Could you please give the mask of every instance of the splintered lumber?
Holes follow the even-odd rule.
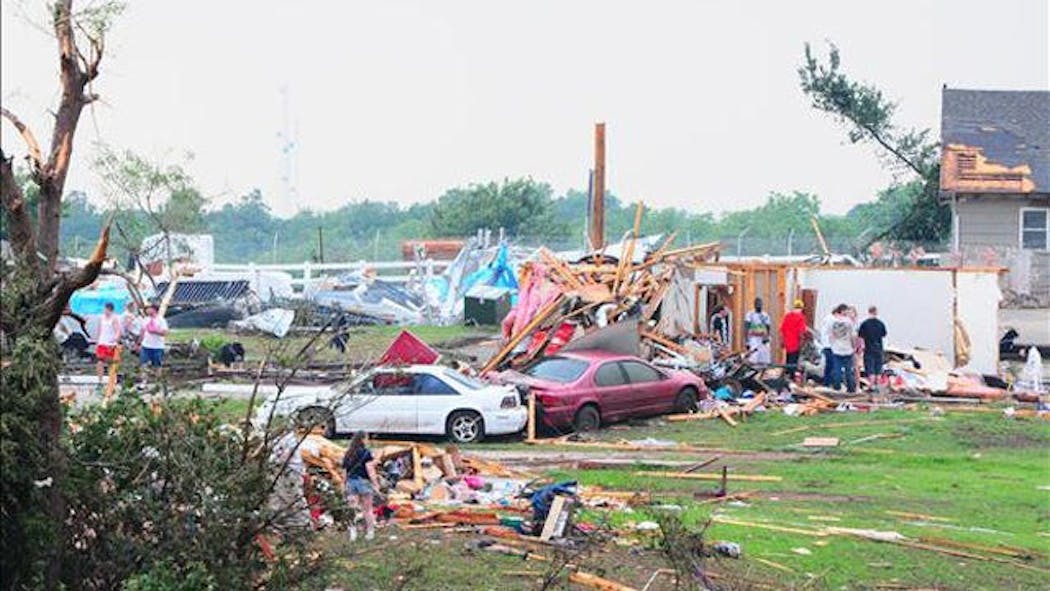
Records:
[[[484,374],[494,369],[529,335],[554,313],[558,310],[562,303],[564,296],[560,295],[538,311],[536,315],[515,335],[511,337],[506,345],[495,355],[494,355],[482,369],[479,373]]]
[[[954,519],[929,515],[916,513],[898,511],[886,510],[885,513],[889,515],[911,519],[927,521],[936,521],[949,522],[954,521]]]
[[[677,479],[705,480],[720,481],[724,478],[722,473],[698,473],[676,472],[650,471],[638,471],[633,474],[636,476],[657,477]],[[731,481],[768,482],[777,482],[782,481],[782,477],[778,476],[768,475],[738,474],[730,474],[725,477]]]
[[[601,591],[636,591],[636,589],[595,575],[580,571],[569,574],[569,581],[578,585]]]
[[[726,409],[719,407],[717,411],[721,418],[731,426],[735,428],[738,424],[730,415],[730,414]]]
[[[529,391],[528,401],[527,432],[527,437],[526,441],[529,442],[535,441],[536,437],[536,408],[535,393]]]
[[[836,437],[806,437],[802,443],[802,447],[835,447],[839,445],[840,440]]]
[[[828,531],[822,530],[810,530],[798,528],[781,526],[773,524],[735,520],[718,515],[714,515],[710,519],[717,523],[742,527],[748,527],[804,535],[819,537],[825,537],[829,535]]]
[[[796,573],[797,571],[779,563],[766,559],[759,557],[751,556],[750,558],[760,563],[785,572],[792,573]]]

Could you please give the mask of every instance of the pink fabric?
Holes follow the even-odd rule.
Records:
[[[535,316],[537,312],[552,301],[560,294],[560,290],[547,277],[547,270],[544,265],[536,263],[532,268],[532,273],[519,291],[518,302],[505,319],[502,328],[504,336],[508,338],[519,333]]]

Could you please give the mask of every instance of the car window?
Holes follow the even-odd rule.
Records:
[[[595,385],[602,387],[620,386],[627,383],[623,373],[619,366],[616,362],[610,362],[601,366],[595,373]]]
[[[413,375],[405,373],[378,373],[365,382],[364,392],[376,395],[388,396],[393,395],[408,395],[414,392],[413,381]]]
[[[486,388],[487,384],[476,378],[462,374],[452,369],[446,369],[444,372],[444,377],[453,382],[472,390]]]
[[[538,362],[524,371],[525,374],[531,377],[562,383],[570,383],[575,381],[586,371],[588,364],[584,361],[562,357],[549,357]]]
[[[457,391],[439,378],[429,374],[417,374],[415,377],[414,393],[421,395],[453,395],[458,394]]]
[[[631,384],[653,382],[661,380],[664,377],[655,369],[642,363],[634,361],[625,361],[620,364],[627,375]]]

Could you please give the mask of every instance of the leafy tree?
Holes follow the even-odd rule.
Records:
[[[224,204],[220,209],[206,214],[207,229],[214,235],[216,253],[231,261],[252,261],[262,253],[269,251],[277,224],[259,189],[253,189],[233,203]]]
[[[920,178],[923,189],[907,204],[906,213],[880,236],[906,240],[943,241],[950,233],[950,210],[939,199],[939,152],[937,143],[930,139],[930,130],[901,129],[892,121],[898,105],[887,98],[874,86],[852,80],[840,70],[841,60],[838,48],[831,43],[826,63],[815,57],[808,42],[804,50],[804,64],[798,68],[802,92],[810,98],[812,107],[830,114],[847,128],[847,136],[852,143],[873,142],[880,148],[880,157],[892,167]]]
[[[525,178],[513,180],[505,180],[501,183],[474,184],[467,187],[451,189],[441,196],[434,207],[430,219],[430,228],[433,235],[445,237],[463,237],[471,235],[479,229],[497,229],[502,227],[510,235],[553,236],[565,234],[565,226],[555,217],[551,199],[552,191],[548,184]]]
[[[14,256],[13,264],[3,263],[0,296],[0,329],[11,343],[10,365],[0,372],[0,431],[4,440],[0,452],[3,522],[0,543],[0,585],[4,588],[36,586],[56,590],[62,575],[62,554],[59,550],[67,511],[61,490],[67,466],[60,439],[63,421],[59,400],[57,348],[50,334],[73,292],[95,280],[106,257],[109,238],[108,227],[104,228],[88,263],[79,269],[59,271],[59,238],[65,184],[73,153],[74,139],[83,109],[98,98],[92,87],[99,75],[109,23],[124,9],[120,2],[96,2],[74,12],[72,0],[59,0],[49,5],[50,25],[56,41],[59,81],[50,144],[45,151],[33,130],[6,107],[0,107],[0,115],[12,124],[25,144],[32,184],[39,190],[35,220],[28,210],[31,206],[25,186],[16,180],[9,151],[0,148],[0,202],[5,214],[5,228]]]
[[[118,151],[102,144],[93,166],[103,182],[111,208],[115,213],[128,249],[134,253],[145,236],[159,232],[164,235],[199,232],[205,228],[203,211],[209,202],[194,186],[193,180],[181,164],[167,164],[151,160],[130,150]]]

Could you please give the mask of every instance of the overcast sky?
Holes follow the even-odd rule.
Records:
[[[593,122],[608,122],[608,187],[624,199],[717,212],[759,204],[769,191],[795,189],[817,193],[828,211],[844,212],[893,180],[868,147],[848,145],[843,130],[826,116],[811,109],[799,91],[796,71],[805,41],[838,43],[848,73],[877,85],[900,103],[899,122],[939,130],[940,88],[1047,89],[1050,76],[1050,13],[1047,0],[842,2],[838,1],[697,2],[529,1],[151,1],[139,0],[116,22],[96,90],[105,98],[82,121],[68,187],[99,195],[99,182],[88,166],[97,140],[175,162],[185,150],[196,155],[189,167],[204,191],[224,202],[258,186],[275,211],[286,215],[300,208],[327,209],[364,197],[406,203],[436,199],[447,187],[523,175],[550,182],[557,191],[584,187],[591,163]],[[52,40],[25,23],[5,0],[2,21],[2,100],[46,139],[47,109],[56,102],[57,62]],[[285,198],[280,133],[286,128],[281,88],[287,87],[291,128],[295,129],[296,201]],[[6,123],[2,135],[5,151],[25,153]]]

